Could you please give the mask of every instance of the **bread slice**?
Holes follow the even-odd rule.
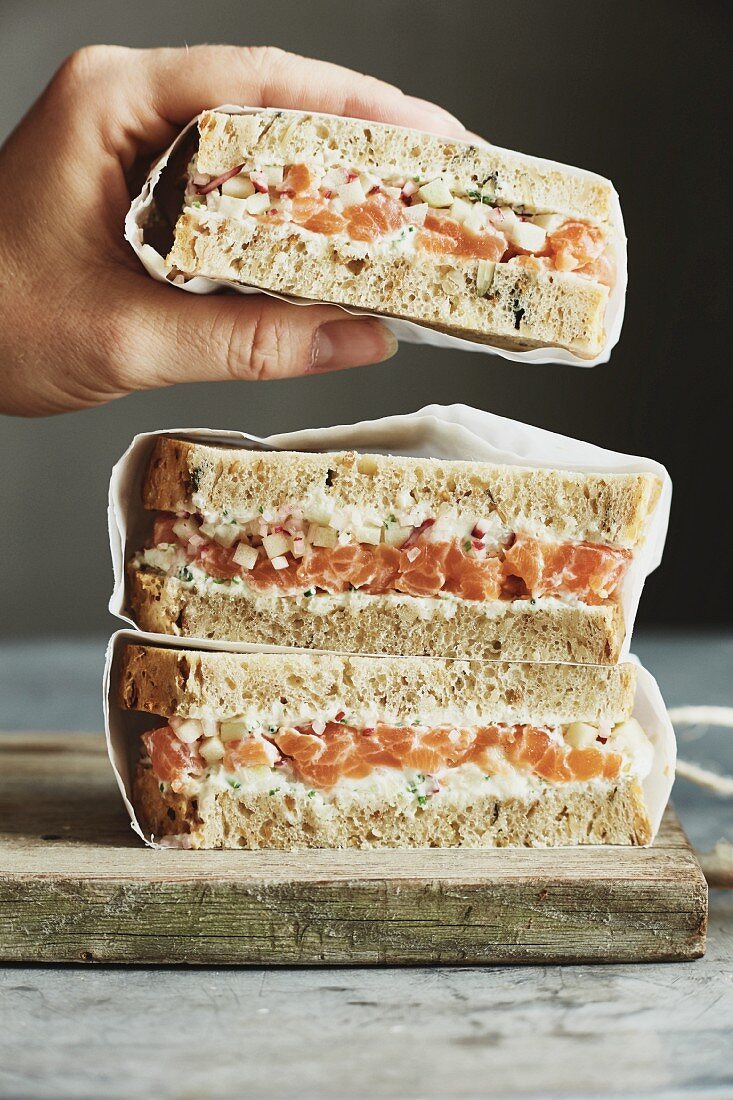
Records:
[[[116,701],[123,708],[161,715],[199,718],[214,714],[225,720],[246,713],[272,715],[275,704],[278,723],[298,722],[305,714],[317,715],[327,708],[352,714],[362,709],[410,722],[420,716],[435,724],[455,719],[456,710],[469,720],[511,724],[531,722],[545,727],[579,721],[597,724],[616,724],[632,715],[636,680],[636,666],[627,663],[604,666],[539,663],[456,661],[450,659],[302,653],[239,653],[202,651],[127,643],[117,672]]]
[[[255,451],[159,436],[154,444],[143,481],[142,494],[144,507],[153,510],[221,513],[225,510],[245,516],[256,515],[263,506],[272,512],[316,494],[333,509],[372,507],[383,516],[395,510],[401,498],[435,513],[445,504],[476,515],[495,510],[510,527],[519,522],[523,530],[541,531],[558,540],[604,542],[631,549],[640,543],[661,491],[661,478],[649,473],[590,473],[467,461],[344,452]]]
[[[439,176],[467,191],[490,180],[493,194],[503,204],[536,213],[556,213],[601,222],[610,220],[614,188],[605,178],[484,144],[453,140],[384,123],[280,110],[264,110],[249,114],[231,114],[219,111],[203,111],[199,121],[199,142],[196,165],[198,171],[216,177],[252,158],[260,165],[286,165],[323,157],[374,173],[389,175],[405,174],[430,180]]]
[[[481,519],[499,523],[505,542],[518,534],[549,544],[608,546],[628,559],[642,542],[662,484],[651,474],[593,474],[464,461],[345,453],[259,452],[161,437],[156,440],[143,482],[142,495],[145,508],[170,513],[196,513],[251,524],[299,509],[306,523],[346,524],[346,534],[355,544],[365,537],[358,524],[372,516],[371,540],[387,541],[394,522],[425,523],[449,510],[452,524],[439,538],[465,546],[468,534]],[[626,630],[620,603],[613,594],[603,602],[543,593],[534,600],[495,590],[493,598],[461,598],[461,590],[442,591],[420,598],[397,591],[354,591],[331,595],[296,579],[285,590],[252,588],[246,571],[233,583],[218,583],[201,571],[163,567],[154,554],[138,553],[128,565],[128,608],[142,629],[183,636],[271,643],[359,652],[519,660],[529,659],[605,663],[618,659]]]
[[[651,832],[639,772],[627,767],[614,777],[556,782],[517,771],[493,778],[471,764],[439,769],[427,779],[413,768],[379,767],[359,782],[339,778],[314,790],[289,757],[270,768],[247,767],[223,773],[209,752],[206,774],[176,782],[154,770],[160,765],[143,752],[134,774],[133,801],[144,830],[155,837],[174,837],[181,846],[201,848],[412,847],[649,843]],[[204,724],[216,720],[224,741],[226,724],[240,717],[242,729],[269,730],[268,739],[278,740],[278,730],[325,717],[324,741],[341,731],[333,716],[344,714],[348,727],[369,736],[380,723],[428,728],[476,728],[482,726],[600,729],[611,742],[632,712],[636,673],[633,665],[607,667],[497,663],[315,654],[219,653],[128,644],[121,655],[115,688],[117,705],[161,717],[150,723],[197,718],[217,742],[217,734]],[[427,781],[428,796],[417,793]]]
[[[417,848],[555,847],[585,845],[647,845],[653,837],[640,783],[632,778],[581,790],[577,787],[540,788],[528,797],[503,799],[478,791],[468,805],[464,798],[448,795],[415,810],[415,801],[406,790],[387,801],[378,797],[358,803],[345,800],[315,802],[304,788],[277,802],[266,791],[249,796],[245,804],[235,791],[219,791],[208,799],[194,798],[161,790],[151,770],[138,765],[133,784],[133,800],[145,833],[159,840],[174,836],[182,846],[198,849]]]
[[[592,358],[603,349],[608,286],[571,270],[524,265],[522,257],[493,265],[487,290],[485,267],[456,253],[434,254],[418,249],[362,247],[347,235],[304,232],[292,223],[270,218],[240,217],[204,198],[205,205],[188,202],[178,221],[167,263],[175,273],[235,282],[284,294],[353,307],[413,321],[458,336],[516,351],[548,346],[565,347],[581,357]],[[614,191],[607,180],[560,165],[553,165],[492,147],[454,141],[383,124],[289,112],[263,111],[248,116],[206,111],[200,119],[196,171],[217,178],[238,166],[339,165],[383,179],[418,178],[425,182],[439,178],[458,195],[490,195],[490,203],[525,214],[555,214],[596,224],[612,239],[611,214]]]
[[[362,596],[355,592],[342,607],[328,597],[280,596],[249,598],[245,589],[208,585],[202,589],[169,576],[139,568],[133,562],[128,569],[128,607],[135,622],[142,630],[182,637],[283,645],[354,653],[457,657],[477,660],[552,661],[607,664],[618,660],[625,634],[623,611],[618,602],[598,606],[564,605],[559,601],[531,604],[527,601],[484,603],[473,601],[414,600],[410,597]],[[429,615],[423,618],[427,602]]]

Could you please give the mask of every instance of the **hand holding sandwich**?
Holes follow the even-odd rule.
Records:
[[[301,308],[258,295],[245,298],[183,295],[150,280],[123,239],[122,224],[129,201],[128,178],[141,158],[149,161],[203,108],[229,102],[313,110],[390,122],[450,136],[466,136],[463,127],[439,106],[405,95],[393,86],[330,64],[289,55],[277,49],[218,46],[140,51],[95,45],[71,55],[0,151],[0,199],[7,214],[0,226],[0,258],[6,279],[0,306],[0,411],[18,415],[44,415],[88,407],[140,390],[193,381],[274,379],[383,361],[397,350],[393,335],[376,320],[352,317],[332,305]]]

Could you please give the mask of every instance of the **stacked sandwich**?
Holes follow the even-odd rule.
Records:
[[[643,786],[655,754],[646,732],[633,716],[636,667],[618,660],[626,634],[623,607],[660,493],[661,479],[650,473],[610,474],[350,452],[256,451],[158,435],[149,454],[141,488],[147,527],[127,554],[127,607],[137,627],[161,634],[218,643],[220,648],[180,648],[143,638],[126,642],[117,667],[118,706],[142,715],[132,799],[147,835],[177,837],[191,847],[289,847],[612,844],[648,844],[653,830]]]

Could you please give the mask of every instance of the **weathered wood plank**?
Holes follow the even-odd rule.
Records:
[[[349,964],[590,962],[688,960],[704,953],[708,892],[700,868],[672,811],[668,812],[654,848],[526,851],[245,852],[155,852],[145,849],[131,833],[109,769],[101,738],[96,735],[3,735],[0,747],[0,959],[7,961],[78,961],[184,963]]]

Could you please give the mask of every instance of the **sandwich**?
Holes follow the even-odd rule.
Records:
[[[143,713],[129,746],[135,756],[132,802],[145,835],[191,848],[313,848],[547,846],[591,844],[648,844],[653,836],[642,784],[654,765],[654,745],[633,715],[636,667],[453,661],[439,658],[377,657],[303,653],[221,653],[126,644],[119,661],[115,691],[118,707]]]
[[[276,110],[242,114],[206,110],[199,119],[198,146],[186,174],[183,203],[166,263],[173,282],[200,276],[401,318],[473,341],[517,351],[547,347],[562,347],[585,359],[597,356],[605,344],[604,320],[622,243],[614,212],[615,194],[611,183],[599,176],[485,145],[451,140],[380,123]]]
[[[352,652],[496,659],[608,663],[617,660],[626,634],[621,598],[662,486],[653,473],[595,474],[465,461],[369,454],[249,451],[161,436],[156,439],[143,481],[142,502],[151,513],[147,542],[133,546],[127,570],[127,607],[135,623],[144,630],[181,636]]]

